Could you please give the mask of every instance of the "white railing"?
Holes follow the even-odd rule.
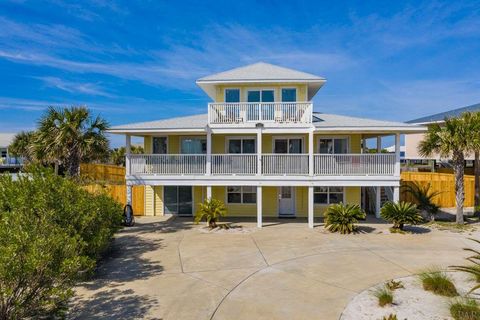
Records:
[[[173,175],[187,175],[206,174],[206,155],[202,154],[130,154],[130,174],[142,174]]]
[[[394,175],[395,163],[395,154],[316,154],[314,157],[314,175],[323,175],[338,176],[343,175],[356,176],[354,175],[365,176],[371,175],[378,176],[385,176]]]
[[[262,175],[308,175],[309,171],[308,169],[309,163],[308,158],[308,154],[262,154]]]
[[[208,112],[209,124],[242,124],[252,122],[293,123],[308,124],[312,122],[312,117],[313,105],[309,102],[278,102],[262,103],[241,102],[237,103],[209,103]]]
[[[315,176],[391,176],[395,174],[395,154],[314,154],[314,168],[313,172]],[[130,175],[206,175],[207,156],[203,154],[130,154],[129,159]],[[261,154],[261,176],[278,176],[309,175],[309,154]],[[258,163],[257,154],[211,154],[211,175],[256,175],[258,171]]]
[[[212,175],[253,175],[257,174],[257,154],[215,154],[211,156],[212,165],[211,163]]]

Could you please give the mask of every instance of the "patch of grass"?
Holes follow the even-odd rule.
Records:
[[[397,316],[395,315],[397,314],[391,314],[387,316],[385,316],[381,319],[383,320],[398,320]]]
[[[464,301],[459,300],[454,302],[450,305],[450,312],[452,317],[456,320],[476,320],[480,319],[480,309],[477,302],[472,299],[468,299]]]
[[[473,221],[469,223],[459,224],[453,221],[434,221],[424,224],[427,226],[429,226],[437,229],[442,231],[444,230],[458,232],[469,232],[474,231],[477,229],[475,227],[470,224],[470,223],[474,223]],[[465,220],[469,220],[471,219],[467,219]]]
[[[393,291],[399,289],[403,289],[404,287],[402,282],[401,281],[389,280],[385,285],[389,290]]]
[[[429,270],[431,271],[424,272],[419,275],[419,277],[422,283],[424,290],[433,292],[435,294],[443,296],[452,297],[458,296],[458,293],[452,280],[443,272],[439,270]]]
[[[373,295],[378,299],[378,303],[380,307],[383,307],[387,305],[391,305],[393,302],[393,294],[391,290],[390,290],[386,287],[382,287],[377,289],[373,292]]]
[[[390,233],[407,234],[411,234],[412,232],[404,230],[398,228],[390,227],[389,229]]]

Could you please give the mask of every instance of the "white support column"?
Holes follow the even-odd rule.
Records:
[[[257,226],[258,228],[262,228],[262,188],[261,186],[257,186]]]
[[[400,199],[400,187],[396,186],[394,187],[393,188],[393,202],[398,203]]]
[[[207,186],[206,189],[206,197],[207,199],[211,199],[212,197],[212,186]]]
[[[126,175],[130,175],[130,162],[131,144],[131,136],[127,134],[126,137],[126,146],[125,150],[126,158]]]
[[[308,189],[308,227],[310,228],[314,228],[314,188],[313,186],[309,186]]]
[[[262,130],[260,127],[257,132],[257,175],[261,175],[262,173],[262,134]]]
[[[377,146],[376,144],[377,149],[377,153],[381,153],[382,149],[382,147],[381,140],[382,140],[381,136],[377,136],[377,143],[376,141]]]
[[[210,128],[207,128],[207,148],[206,153],[207,151],[206,160],[206,175],[211,175],[211,161],[212,141],[212,134]],[[208,195],[208,189],[209,187],[207,187],[207,198],[209,198]],[[210,186],[210,191],[211,191],[211,187]],[[210,196],[211,198],[211,193]]]
[[[395,138],[395,167],[394,172],[395,176],[400,177],[400,133],[396,133]]]
[[[309,161],[309,175],[312,176],[314,175],[314,137],[313,130],[312,128],[309,132],[308,139],[308,143]]]
[[[376,187],[375,192],[376,196],[375,203],[375,214],[377,218],[380,218],[381,200],[381,187]]]
[[[131,143],[131,137],[130,135],[126,135],[126,146],[125,150],[126,156],[126,176],[130,175],[130,163]],[[126,203],[132,205],[132,186],[128,184],[127,183],[126,190]]]

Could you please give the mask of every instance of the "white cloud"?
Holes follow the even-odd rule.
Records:
[[[84,94],[88,95],[109,97],[111,98],[115,96],[105,91],[106,90],[96,83],[80,82],[69,81],[56,77],[34,77],[37,79],[42,81],[49,87],[53,87],[70,93],[77,94]]]

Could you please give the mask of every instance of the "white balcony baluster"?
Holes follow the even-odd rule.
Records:
[[[395,154],[316,154],[314,157],[314,175],[343,176],[343,175],[354,176],[366,176],[370,175],[375,176],[385,176],[394,174],[395,160]]]

